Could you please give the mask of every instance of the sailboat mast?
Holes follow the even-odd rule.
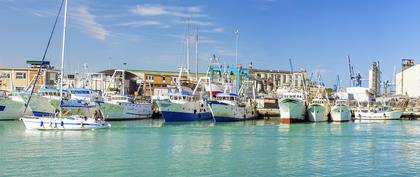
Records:
[[[196,30],[196,37],[195,35],[196,39],[195,44],[196,44],[195,48],[196,52],[195,50],[196,54],[196,79],[198,82],[198,57],[199,59],[198,50],[199,41],[198,34],[198,30]]]
[[[64,11],[63,27],[62,42],[61,59],[61,63],[60,86],[60,100],[62,100],[63,96],[63,88],[64,70],[64,64],[65,40],[66,32],[67,14],[67,0],[64,0]],[[62,113],[61,109],[60,108],[60,117]]]

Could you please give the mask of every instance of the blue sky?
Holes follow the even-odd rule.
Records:
[[[399,69],[402,58],[420,58],[420,10],[420,1],[366,0],[230,0],[223,1],[219,0],[170,0],[166,1],[152,0],[69,0],[69,18],[66,54],[66,72],[73,72],[87,62],[90,71],[97,71],[111,67],[115,68],[122,67],[122,63],[126,62],[129,69],[176,70],[185,60],[185,44],[186,24],[188,18],[194,29],[198,28],[201,40],[200,49],[200,71],[205,71],[209,57],[213,54],[219,55],[222,63],[231,64],[235,63],[235,30],[239,28],[239,62],[246,66],[251,60],[255,68],[272,69],[289,69],[288,59],[292,58],[295,69],[303,67],[314,73],[320,72],[328,85],[335,82],[336,75],[340,74],[344,84],[348,83],[348,74],[346,56],[350,55],[357,71],[366,76],[370,64],[377,59],[381,62],[384,78],[391,80],[394,64]],[[27,59],[40,59],[61,0],[0,0],[0,60],[1,66],[24,66]],[[54,36],[51,51],[46,58],[59,68],[60,32]],[[195,54],[192,49],[191,55],[193,60]],[[61,23],[57,31],[61,32]]]

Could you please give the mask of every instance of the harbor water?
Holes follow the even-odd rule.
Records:
[[[392,176],[416,176],[420,171],[420,121],[353,122],[343,123],[310,123],[289,125],[267,120],[218,124],[203,122],[183,124],[166,124],[159,120],[143,120],[139,121],[112,122],[112,128],[108,129],[91,131],[47,131],[25,130],[23,123],[19,121],[0,121],[0,176],[286,176]]]

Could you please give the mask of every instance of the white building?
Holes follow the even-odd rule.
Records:
[[[403,59],[403,67],[402,71],[396,74],[396,94],[399,95],[405,95],[411,97],[420,97],[420,64],[414,64],[414,60],[408,60],[404,61]]]
[[[359,102],[372,102],[374,100],[374,96],[373,93],[371,93],[369,88],[363,87],[348,87],[346,90],[347,93],[353,95],[354,100],[358,101]]]

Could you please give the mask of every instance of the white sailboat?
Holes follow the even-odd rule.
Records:
[[[96,105],[92,102],[87,102],[83,100],[63,100],[63,87],[64,65],[64,59],[65,39],[66,31],[67,9],[67,0],[64,0],[64,14],[62,43],[61,58],[60,90],[60,103],[59,112],[53,116],[49,117],[29,116],[23,116],[22,120],[24,124],[27,129],[50,130],[80,130],[93,129],[108,128],[112,126],[109,123],[104,121],[102,116],[101,111],[96,109]],[[61,7],[57,17],[57,19],[61,12]],[[36,84],[37,80],[35,80],[34,87]],[[30,97],[27,101],[30,102]],[[43,59],[43,61],[45,57],[45,53]],[[89,117],[92,115],[93,113],[93,117]]]

